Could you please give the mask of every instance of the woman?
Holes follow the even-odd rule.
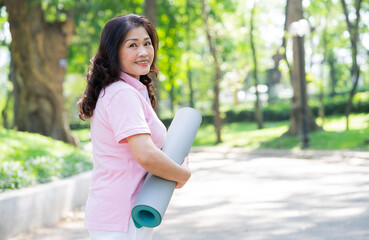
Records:
[[[122,240],[126,239],[147,240],[151,239],[153,230],[148,228],[136,229],[134,225],[130,214],[147,172],[171,181],[177,182],[176,188],[181,188],[190,178],[191,172],[188,166],[188,159],[180,166],[173,161],[160,150],[164,143],[166,136],[166,130],[153,109],[156,103],[151,75],[157,75],[158,71],[156,64],[158,43],[158,38],[155,28],[151,22],[145,18],[137,15],[130,14],[117,17],[110,20],[105,26],[101,35],[100,44],[87,76],[87,85],[83,97],[78,103],[81,119],[91,118],[91,139],[93,147],[93,158],[94,164],[89,197],[86,205],[85,216],[85,225],[89,230],[90,235],[93,240],[118,239]]]

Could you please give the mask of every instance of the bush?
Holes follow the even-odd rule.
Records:
[[[7,130],[0,128],[0,192],[11,189],[16,189],[39,183],[44,183],[49,182],[55,179],[67,177],[90,169],[92,168],[92,162],[89,155],[74,147],[65,143],[37,134]]]
[[[69,125],[71,129],[72,130],[76,130],[81,129],[90,128],[90,123],[89,119],[88,121],[77,120],[79,121],[74,121],[69,123]]]
[[[262,108],[263,118],[264,121],[268,121],[275,122],[289,120],[290,114],[290,104],[286,104],[285,101],[277,104],[267,106]],[[324,103],[324,111],[326,116],[339,115],[344,115],[345,113],[346,102],[347,100],[345,96],[339,95],[332,98],[325,98]],[[230,110],[226,111],[222,117],[224,123],[245,122],[254,121],[254,110],[246,109],[242,110]],[[355,95],[352,108],[352,113],[369,113],[369,92],[360,92]],[[319,101],[315,100],[309,101],[309,105],[314,115],[318,116],[319,105]],[[202,124],[213,124],[213,115],[204,115],[203,118]],[[167,127],[170,125],[171,119],[164,119],[163,121]]]

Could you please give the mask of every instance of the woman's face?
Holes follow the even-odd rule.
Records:
[[[126,38],[120,47],[118,55],[119,61],[120,70],[128,74],[137,79],[139,79],[140,75],[144,75],[150,72],[150,68],[152,64],[154,57],[154,48],[152,44],[151,40],[145,28],[141,26],[141,27],[134,28],[129,31]]]

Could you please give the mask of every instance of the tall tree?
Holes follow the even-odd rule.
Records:
[[[208,40],[209,47],[214,61],[214,66],[215,74],[213,91],[214,91],[213,109],[214,125],[215,123],[216,135],[217,139],[216,140],[216,144],[220,143],[222,142],[221,133],[221,120],[219,108],[219,96],[220,88],[219,88],[221,77],[221,72],[220,65],[217,54],[217,51],[215,47],[211,33],[208,18],[209,20],[208,6],[205,1],[206,0],[202,0],[202,10],[204,19],[206,35]]]
[[[190,34],[191,30],[191,8],[190,0],[186,0],[186,12],[187,16],[186,27],[186,45],[187,59],[186,63],[187,75],[189,90],[189,103],[190,107],[194,108],[195,107],[194,96],[193,82],[191,65],[190,60],[191,43],[191,38]]]
[[[74,34],[74,22],[70,17],[63,21],[56,21],[52,23],[46,22],[40,1],[14,0],[3,0],[8,12],[8,19],[12,36],[12,44],[11,48],[13,60],[14,110],[14,126],[19,130],[40,133],[75,145],[75,141],[71,134],[67,120],[66,113],[64,109],[63,88],[64,75],[66,71],[66,65],[67,53],[71,36]]]
[[[155,0],[145,0],[144,5],[144,15],[156,26],[158,25],[157,14],[158,16],[157,9],[157,1]],[[157,102],[159,102],[160,98],[160,84],[157,77],[155,76],[150,76],[153,78],[154,82],[155,90],[155,94],[157,98]],[[160,106],[158,103],[154,111],[159,115],[160,115]]]
[[[287,19],[289,19],[289,0],[286,1],[285,11],[285,15],[284,32],[281,46],[279,47],[278,48],[275,53],[272,57],[274,62],[274,68],[277,69],[279,68],[280,61],[283,60],[284,60],[287,66],[289,75],[291,82],[291,86],[293,77],[292,79],[293,74],[291,65],[287,57],[287,50],[286,52],[287,46],[287,40],[288,24]]]
[[[336,64],[337,60],[333,47],[332,39],[334,36],[329,32],[333,5],[331,1],[332,0],[326,0],[328,1],[324,1],[325,8],[323,13],[321,13],[322,17],[326,18],[325,19],[325,25],[323,29],[322,37],[323,53],[323,57],[322,64],[327,63],[328,67],[329,67],[330,91],[330,96],[333,97],[336,95],[336,86],[338,81],[336,72],[337,72],[336,68]]]
[[[341,2],[346,21],[347,26],[349,34],[350,34],[351,52],[352,63],[351,72],[352,87],[350,91],[349,97],[345,107],[346,123],[346,130],[349,130],[349,116],[351,111],[352,105],[352,101],[355,94],[359,79],[360,75],[360,68],[357,61],[358,49],[359,29],[359,25],[361,14],[360,16],[360,11],[362,0],[354,0],[354,13],[349,12],[347,4],[345,0],[341,0]],[[350,16],[351,14],[355,16],[355,21],[350,21]]]
[[[258,88],[259,83],[258,78],[258,67],[256,54],[256,50],[254,42],[254,33],[255,35],[254,26],[254,20],[256,5],[254,1],[254,5],[251,11],[250,28],[250,43],[252,52],[253,64],[254,65],[253,72],[254,83],[256,99],[255,102],[255,116],[254,116],[258,126],[258,130],[263,128],[263,121],[262,116],[261,105],[260,96]]]
[[[155,0],[145,0],[144,7],[144,14],[156,27],[157,25],[157,1]]]
[[[307,95],[306,81],[301,79],[305,73],[305,62],[304,45],[303,40],[301,44],[303,46],[299,50],[298,43],[298,39],[294,36],[293,43],[293,65],[291,73],[291,81],[293,89],[292,107],[290,113],[290,126],[287,135],[302,135],[303,133],[302,129],[303,123],[302,111],[305,111],[306,115],[306,120],[310,131],[314,131],[320,129],[316,123],[314,117],[310,108],[307,103]],[[286,22],[285,26],[289,27],[292,23],[303,19],[303,13],[302,0],[287,0]],[[301,94],[304,94],[306,97],[305,105],[302,101]],[[299,59],[303,61],[300,65],[299,63]],[[299,69],[301,65],[304,69]],[[303,71],[303,75],[299,74]],[[302,88],[304,92],[301,91]]]

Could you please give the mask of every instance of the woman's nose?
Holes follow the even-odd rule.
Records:
[[[147,51],[144,46],[140,46],[138,49],[138,54],[139,56],[143,56],[148,55]]]

